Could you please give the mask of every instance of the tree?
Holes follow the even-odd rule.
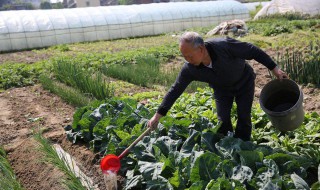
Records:
[[[25,6],[26,10],[34,10],[35,9],[33,5],[30,3],[25,3]]]
[[[11,5],[9,4],[4,4],[0,10],[11,10]]]
[[[52,7],[50,3],[51,2],[45,1],[43,2],[41,2],[40,7],[40,9],[52,9]]]
[[[9,1],[7,0],[0,0],[0,7],[2,7],[4,5],[9,3]]]
[[[64,5],[60,2],[51,4],[52,5],[52,9],[63,9],[64,7]]]

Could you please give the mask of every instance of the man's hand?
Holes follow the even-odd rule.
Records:
[[[157,127],[159,123],[159,121],[162,116],[163,115],[158,114],[157,112],[155,115],[154,113],[154,116],[150,119],[148,123],[148,127],[149,127],[153,130],[155,130]]]
[[[288,78],[287,74],[283,71],[277,67],[275,67],[272,71],[275,76],[279,79],[281,79]]]

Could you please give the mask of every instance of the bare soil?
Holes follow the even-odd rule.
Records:
[[[8,158],[18,178],[24,187],[28,190],[60,190],[65,188],[59,182],[63,178],[63,174],[49,164],[42,162],[43,156],[37,149],[38,145],[36,141],[32,138],[33,131],[40,128],[45,129],[44,136],[54,143],[60,144],[62,148],[72,155],[79,164],[80,168],[92,179],[99,189],[106,189],[103,180],[103,176],[99,167],[100,156],[87,149],[86,145],[77,144],[73,144],[67,140],[63,127],[72,123],[72,119],[75,108],[67,104],[57,96],[46,91],[39,85],[27,87],[10,89],[0,93],[0,105],[1,109],[0,116],[0,145],[4,146],[8,154]],[[301,86],[304,96],[303,103],[305,112],[310,112],[315,111],[320,113],[320,89],[309,86]],[[29,51],[22,53],[0,54],[0,63],[10,60],[14,62],[24,62],[33,63],[42,59],[44,55],[39,55]],[[255,96],[257,101],[259,97],[261,89],[271,78],[265,67],[253,61],[250,62],[257,74]]]
[[[104,189],[103,178],[96,155],[89,150],[83,145],[74,145],[67,140],[63,127],[72,123],[72,119],[75,108],[67,104],[58,97],[46,91],[39,85],[27,87],[10,89],[0,94],[0,102],[1,110],[0,118],[1,122],[0,127],[0,143],[5,149],[8,155],[9,161],[22,185],[27,189],[38,190],[42,189],[51,190],[58,190],[65,189],[60,183],[64,175],[51,165],[43,162],[43,155],[37,150],[39,146],[32,136],[34,131],[44,129],[44,136],[49,139],[52,143],[60,143],[61,147],[73,156],[85,174],[93,179],[100,189]]]

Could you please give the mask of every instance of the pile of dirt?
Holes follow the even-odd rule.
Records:
[[[206,35],[207,36],[213,36],[218,34],[221,35],[227,35],[230,33],[232,33],[234,37],[240,37],[244,36],[248,33],[248,29],[245,23],[245,21],[236,19],[235,20],[231,20],[227,21],[221,23],[213,29],[209,31]]]

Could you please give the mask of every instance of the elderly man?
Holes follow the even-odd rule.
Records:
[[[230,132],[234,132],[234,138],[239,138],[245,141],[249,141],[251,136],[252,127],[251,118],[251,110],[254,96],[255,80],[255,74],[251,66],[244,60],[249,60],[253,59],[267,67],[278,79],[287,78],[287,76],[266,53],[257,47],[249,43],[238,41],[229,37],[225,38],[210,39],[204,42],[203,38],[197,32],[186,32],[181,36],[179,46],[181,53],[187,62],[183,66],[175,82],[164,98],[155,115],[148,121],[148,127],[156,128],[161,117],[167,114],[167,113],[177,99],[192,81],[200,81],[208,83],[214,90],[214,96],[216,104],[218,119],[223,123],[218,131],[226,136]],[[231,122],[231,110],[234,100],[237,105],[237,125],[234,131]]]

